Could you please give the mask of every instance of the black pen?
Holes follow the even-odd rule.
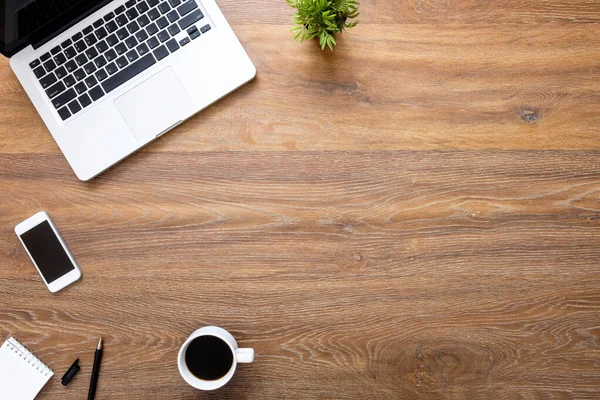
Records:
[[[95,396],[96,389],[100,368],[101,358],[102,360],[103,345],[102,338],[100,338],[95,353],[93,366],[91,379],[88,394],[88,400],[93,400]]]

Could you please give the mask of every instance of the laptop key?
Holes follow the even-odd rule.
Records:
[[[48,60],[47,62],[43,64],[45,70],[49,72],[54,70],[56,67],[56,65],[53,60]]]
[[[115,19],[119,27],[121,27],[125,25],[129,22],[125,14],[120,14],[122,15],[117,16],[117,18]]]
[[[170,37],[169,33],[165,30],[164,30],[160,32],[159,33],[157,36],[159,40],[163,43],[167,41]]]
[[[136,49],[138,53],[142,56],[146,54],[149,50],[148,46],[144,43],[141,43]]]
[[[51,99],[55,97],[65,90],[66,90],[66,87],[62,81],[58,81],[58,82],[46,89],[46,93],[49,98]]]
[[[95,75],[97,80],[100,82],[106,79],[108,76],[107,72],[103,69],[102,69],[95,73]]]
[[[40,61],[43,62],[47,61],[50,57],[50,53],[48,52],[44,54],[40,57]]]
[[[172,39],[165,43],[170,52],[172,53],[178,50],[180,47],[176,40],[174,39]]]
[[[71,101],[76,98],[76,93],[74,89],[71,89],[73,88],[67,90],[58,96],[51,100],[55,108],[58,109],[69,103]]]
[[[116,62],[115,60],[117,66],[120,68],[123,68],[127,66],[128,64],[127,58],[124,56],[120,56],[122,57],[117,58]]]
[[[152,55],[153,54],[147,54],[106,80],[101,84],[106,93],[108,93],[120,86],[156,63],[156,61]]]
[[[73,60],[69,60],[65,65],[65,67],[68,72],[73,72],[77,67],[77,63]]]
[[[124,43],[120,43],[114,48],[117,54],[120,55],[126,52],[127,51],[127,47]]]
[[[94,58],[98,55],[98,51],[93,47],[89,47],[85,52],[85,54],[90,60]]]
[[[117,23],[114,21],[110,21],[105,25],[105,29],[106,29],[108,33],[111,33],[117,30],[118,28]]]
[[[77,93],[77,94],[81,94],[86,92],[87,91],[87,87],[86,87],[84,82],[81,82],[76,85],[75,84],[75,89]]]
[[[101,27],[95,31],[96,36],[99,40],[105,38],[108,34],[108,33],[104,27]]]
[[[79,103],[84,107],[84,108],[90,105],[92,102],[88,95],[85,93],[78,98]]]
[[[146,32],[145,30],[141,30],[135,34],[136,39],[137,39],[140,43],[145,41],[149,36]]]
[[[55,83],[57,80],[57,79],[54,74],[55,73],[50,73],[41,79],[39,81],[42,87],[42,88],[46,89],[47,88],[51,85]]]
[[[127,45],[128,49],[131,49],[137,45],[138,43],[135,37],[134,36],[130,36],[132,37],[127,38],[124,43]]]
[[[147,26],[146,30],[150,36],[151,36],[157,33],[159,30],[155,23],[151,23],[151,24]]]
[[[150,20],[147,15],[143,15],[137,19],[137,21],[140,26],[140,27],[144,27],[149,24]]]
[[[125,7],[129,8],[134,6],[136,2],[135,0],[129,0],[125,3]]]
[[[68,59],[70,59],[74,57],[77,53],[77,51],[71,46],[64,50],[64,53]]]
[[[80,111],[81,111],[82,107],[80,105],[77,101],[78,100],[74,100],[68,104],[69,109],[70,111],[73,115]]]
[[[126,8],[124,7],[126,6],[122,5],[118,7],[115,10],[115,14],[120,14],[124,12]]]
[[[200,35],[200,33],[197,29],[195,30],[190,33],[189,34],[190,38],[193,40],[199,37]]]
[[[106,70],[108,73],[108,74],[112,75],[118,71],[118,68],[114,62],[112,62],[108,64],[107,63]]]
[[[120,40],[123,40],[129,36],[129,33],[126,28],[121,28],[116,32],[117,36]]]
[[[168,26],[169,24],[166,18],[164,17],[162,17],[158,19],[156,23],[160,30]]]
[[[140,28],[136,21],[131,21],[127,26],[128,31],[132,34],[133,34],[139,30]]]
[[[90,90],[89,93],[90,96],[93,101],[97,101],[98,100],[102,97],[104,96],[104,92],[100,86],[101,85],[98,85]]]
[[[154,8],[155,9],[150,10],[147,14],[150,19],[154,21],[155,20],[160,16],[160,11],[159,13],[158,9]]]
[[[139,15],[138,11],[134,8],[131,8],[127,10],[125,14],[129,19],[131,21],[136,19]]]
[[[85,64],[88,60],[85,54],[79,54],[76,58],[75,56],[75,60],[79,66],[81,66]]]
[[[74,45],[75,50],[80,53],[84,51],[87,47],[87,46],[83,40],[78,40]]]
[[[65,77],[63,81],[67,87],[71,87],[76,83],[76,79],[72,76],[74,75],[70,75],[66,77]]]
[[[82,67],[80,68],[74,72],[73,75],[77,80],[78,81],[80,81],[85,78],[86,74]]]
[[[64,49],[71,45],[72,43],[71,39],[68,39],[66,40],[61,43],[61,47]]]
[[[61,65],[65,63],[67,59],[65,55],[61,53],[58,53],[53,59],[57,65]]]
[[[160,1],[161,0],[148,0],[148,3],[150,7],[153,7],[157,5]]]
[[[106,39],[106,43],[107,41],[108,45],[112,47],[113,46],[119,42],[119,40],[115,34],[110,34]]]
[[[111,61],[115,59],[117,56],[116,52],[112,49],[111,49],[104,53],[104,57],[105,57],[107,61]]]
[[[61,50],[60,46],[55,46],[57,47],[52,48],[50,52],[51,52],[52,55],[54,55],[58,54]]]
[[[85,35],[89,34],[93,31],[93,27],[91,25],[83,29],[83,35]]]
[[[174,36],[180,32],[179,26],[177,24],[173,24],[168,28],[168,32],[169,32],[171,36]]]
[[[196,10],[188,14],[184,17],[180,19],[178,23],[182,31],[183,30],[185,29],[189,26],[193,24],[198,21],[204,17],[202,13],[199,9]]]
[[[107,64],[107,62],[105,58],[101,55],[98,56],[98,57],[94,59],[94,62],[98,68],[102,68],[103,66]]]
[[[111,19],[115,17],[115,14],[112,12],[108,12],[110,13],[106,14],[103,18],[105,22],[109,22]]]
[[[96,79],[92,74],[85,79],[85,82],[88,88],[92,88],[93,87],[98,83]]]
[[[129,62],[133,62],[139,58],[139,56],[135,50],[130,50],[126,55],[127,58]]]
[[[181,16],[184,16],[190,12],[198,7],[197,3],[193,0],[187,0],[189,1],[185,1],[182,5],[177,8],[177,10]]]
[[[159,45],[159,40],[154,36],[155,37],[151,37],[147,42],[148,45],[150,49],[153,49]]]
[[[88,46],[91,46],[97,42],[97,39],[93,33],[91,33],[83,39],[85,40],[85,41]]]
[[[179,19],[179,14],[174,10],[173,10],[167,14],[167,19],[172,23]]]
[[[91,74],[97,70],[95,69],[97,69],[95,65],[91,60],[90,62],[86,64],[83,68],[87,75]]]
[[[79,40],[83,37],[83,34],[80,32],[77,33],[71,37],[72,41],[75,42]]]
[[[45,75],[46,72],[42,66],[40,66],[33,70],[34,75],[35,75],[38,79]]]
[[[149,6],[148,5],[145,1],[140,1],[136,6],[137,11],[141,14],[142,14],[149,10]]]
[[[104,23],[105,22],[101,19],[98,20],[93,23],[93,27],[97,29],[97,28],[101,27]]]
[[[99,53],[104,53],[109,47],[106,41],[102,40],[96,45],[96,49],[97,49]]]
[[[180,3],[181,5],[181,0],[169,0],[169,2],[172,7],[177,7]]]
[[[66,70],[62,65],[55,70],[55,74],[58,79],[60,79],[64,78],[67,74],[67,72]]]
[[[159,61],[166,57],[169,53],[165,46],[163,45],[161,45],[161,46],[154,50],[153,52],[157,60],[159,60]]]
[[[189,42],[190,44],[190,39],[189,37],[185,37],[179,42],[180,46],[184,46],[188,44]]]
[[[162,14],[165,14],[171,10],[171,8],[167,1],[163,1],[163,2],[159,4],[158,8]]]
[[[57,111],[59,115],[63,121],[69,118],[71,115],[67,107],[64,107]]]

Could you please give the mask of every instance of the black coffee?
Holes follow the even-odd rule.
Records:
[[[230,347],[220,338],[213,336],[201,336],[194,339],[189,345],[185,354],[185,361],[188,368],[193,375],[202,380],[218,380],[227,374],[233,365],[233,355]]]

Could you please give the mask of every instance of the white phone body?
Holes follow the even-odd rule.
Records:
[[[15,228],[15,232],[37,270],[50,292],[56,292],[76,281],[81,277],[82,273],[75,260],[48,214],[45,212],[41,211],[24,221],[18,224]],[[60,266],[52,265],[54,261],[40,257],[40,245],[33,245],[34,241],[31,238],[31,232],[35,232],[37,241],[34,242],[38,244],[41,237],[47,244],[50,240],[52,249],[59,257],[54,259],[61,259]],[[66,258],[57,246],[61,246],[67,257]],[[52,233],[58,241],[51,239]],[[45,223],[46,221],[51,229],[50,231]],[[49,246],[44,245],[47,251]],[[72,264],[68,266],[68,260]],[[31,250],[26,242],[30,244]],[[35,256],[37,254],[37,261]]]

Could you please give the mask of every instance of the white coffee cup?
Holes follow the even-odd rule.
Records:
[[[254,350],[251,348],[239,348],[235,339],[227,330],[214,326],[209,326],[198,329],[189,336],[180,349],[178,356],[178,367],[181,375],[186,382],[197,389],[204,390],[214,390],[223,386],[230,381],[234,374],[238,363],[250,363],[254,361]],[[218,379],[214,380],[203,380],[194,375],[189,369],[186,363],[186,352],[191,342],[201,336],[213,336],[219,338],[228,345],[232,353],[233,359],[230,369],[225,375]]]

